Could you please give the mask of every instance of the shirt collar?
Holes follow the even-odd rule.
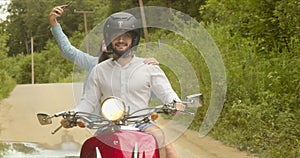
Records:
[[[134,55],[133,55],[130,61],[130,62],[123,66],[122,66],[115,60],[113,60],[114,64],[120,67],[125,68],[126,68],[133,63],[137,62],[138,61],[138,57],[137,57]]]

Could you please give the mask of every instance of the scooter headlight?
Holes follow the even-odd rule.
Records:
[[[121,119],[124,115],[125,111],[125,105],[123,101],[119,98],[115,97],[110,97],[106,99],[105,99],[102,104],[101,107],[101,112],[104,117],[109,120],[114,121]]]

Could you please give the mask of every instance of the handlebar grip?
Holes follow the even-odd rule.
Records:
[[[61,112],[54,114],[55,117],[59,117],[65,114],[67,112],[62,111],[64,112]]]

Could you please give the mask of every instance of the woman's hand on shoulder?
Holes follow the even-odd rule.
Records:
[[[147,55],[145,60],[144,63],[147,64],[155,65],[159,65],[159,62],[154,58],[150,58],[149,55]]]

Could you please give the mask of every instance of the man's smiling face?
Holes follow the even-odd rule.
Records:
[[[130,33],[128,32],[125,33],[120,35],[115,35],[115,37],[113,36],[112,46],[114,49],[116,51],[122,53],[120,52],[125,52],[129,50],[131,47],[132,41],[132,37]]]

